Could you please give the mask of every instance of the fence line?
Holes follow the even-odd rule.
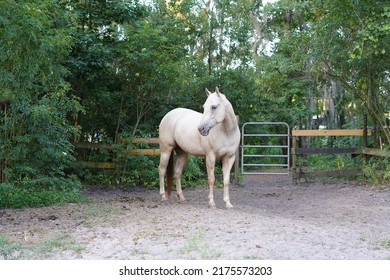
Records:
[[[77,142],[73,143],[75,148],[82,149],[105,149],[112,150],[124,144],[150,144],[155,145],[159,144],[159,138],[137,138],[133,139],[125,138],[119,138],[119,144],[94,143],[88,142]],[[77,161],[78,165],[85,168],[98,169],[115,169],[118,165],[114,162],[103,162],[81,161]],[[136,149],[126,149],[122,151],[123,154],[134,155],[144,155],[148,156],[160,154],[160,148],[138,148]],[[237,149],[236,153],[236,157],[233,172],[234,176],[233,179],[236,184],[238,182],[239,170],[239,150]]]
[[[365,147],[367,136],[371,136],[371,130],[361,129],[354,130],[348,129],[343,130],[292,130],[292,146],[291,150],[292,160],[292,176],[295,181],[302,176],[345,176],[359,174],[362,172],[362,168],[356,169],[328,170],[305,172],[297,163],[297,155],[323,154],[340,154],[363,155],[368,155],[386,157],[390,157],[390,151],[386,150],[374,149]],[[363,143],[360,147],[340,148],[297,148],[297,137],[319,137],[321,136],[335,136],[337,137],[354,136],[362,137]]]
[[[87,142],[77,142],[73,143],[75,148],[82,149],[104,149],[113,150],[125,144],[159,144],[159,138],[135,138],[137,139],[120,138],[120,143],[118,144],[97,143]],[[78,161],[76,163],[82,167],[96,169],[115,169],[117,165],[115,162],[104,162],[82,161]],[[160,148],[138,148],[136,149],[124,149],[122,154],[139,155],[160,155]]]

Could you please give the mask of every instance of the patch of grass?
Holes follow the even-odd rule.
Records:
[[[376,245],[379,249],[379,250],[383,249],[388,250],[390,250],[390,238],[386,239],[384,239],[377,242],[376,241]]]
[[[2,183],[0,186],[0,208],[14,208],[37,207],[41,207],[55,204],[76,203],[82,203],[87,201],[87,199],[82,192],[81,187],[77,186],[66,187],[34,188],[30,187],[30,188],[17,187],[7,183]]]
[[[370,242],[368,243],[372,245],[374,250],[390,250],[390,238],[386,239],[385,239],[374,242]]]
[[[78,253],[82,252],[86,248],[83,244],[78,242],[68,235],[61,235],[46,239],[45,239],[37,243],[25,248],[24,251],[25,258],[30,259],[47,259],[51,257],[54,253],[62,251],[72,251]]]
[[[390,250],[390,237],[389,239],[385,239],[379,242],[380,247],[387,250]]]
[[[18,259],[20,252],[21,246],[18,244],[10,241],[4,236],[0,234],[0,259],[6,259],[4,260],[11,259]]]
[[[102,206],[97,206],[86,209],[82,211],[81,215],[86,218],[103,216],[110,215],[114,215],[122,213],[122,209],[118,208],[108,205],[109,206],[106,205]]]
[[[205,232],[204,230],[200,230],[200,231],[196,233],[192,233],[188,235],[186,245],[179,251],[183,254],[191,254],[195,256],[195,258],[204,259],[217,259],[221,257],[221,253],[217,251],[213,251],[210,247],[210,245],[205,238]]]
[[[140,255],[145,255],[149,253],[145,250],[141,248],[133,248],[131,251],[131,255],[135,256]]]
[[[115,224],[118,220],[114,218],[113,217],[117,215],[121,215],[123,213],[123,209],[116,207],[115,207],[108,205],[103,205],[101,206],[97,206],[85,209],[80,212],[80,218],[85,220],[84,222],[84,226],[89,227],[107,222],[111,224]]]
[[[32,225],[29,229],[30,232],[33,233],[41,233],[45,230],[43,228],[38,225]]]
[[[16,260],[21,259],[47,259],[51,257],[54,253],[62,251],[73,251],[79,253],[85,249],[84,245],[74,240],[71,236],[67,235],[61,235],[53,237],[54,238],[45,239],[37,243],[29,245],[23,245],[13,242],[9,241],[4,235],[0,235],[0,258],[5,260],[10,259]]]

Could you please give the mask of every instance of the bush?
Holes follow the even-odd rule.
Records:
[[[157,156],[133,155],[129,155],[124,158],[118,160],[119,166],[117,169],[118,178],[119,178],[118,182],[125,185],[136,186],[144,186],[152,188],[158,187],[159,183],[158,169],[159,161],[159,157]]]
[[[363,169],[363,173],[366,179],[367,178],[372,184],[377,185],[385,184],[389,185],[390,181],[390,159],[388,158],[371,157],[368,160],[364,165]]]
[[[207,176],[207,170],[206,172],[205,162],[204,158],[192,156],[190,155],[186,164],[183,171],[182,180],[183,187],[185,187],[185,185],[190,186],[195,186],[203,184],[202,180]],[[217,174],[221,172],[220,168],[216,165],[215,172]]]
[[[308,166],[312,170],[338,170],[347,169],[360,168],[361,164],[361,157],[352,157],[349,155],[328,155],[317,154],[311,155],[303,156],[298,158],[298,164],[304,166]]]
[[[0,208],[13,208],[36,207],[40,207],[54,204],[58,204],[74,202],[85,202],[86,199],[82,192],[80,184],[76,182],[71,186],[68,181],[63,181],[51,179],[53,183],[61,187],[52,186],[47,188],[35,187],[28,187],[30,188],[23,187],[23,183],[17,187],[7,183],[0,184]],[[37,186],[41,185],[37,181]],[[31,186],[30,181],[27,185]]]

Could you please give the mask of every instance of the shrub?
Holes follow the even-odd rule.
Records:
[[[23,183],[16,187],[8,183],[0,184],[0,208],[13,208],[36,207],[40,207],[54,204],[74,202],[85,202],[86,199],[82,192],[80,184],[76,180],[73,184],[69,184],[69,180],[63,181],[59,179],[55,180],[51,179],[53,186],[46,188],[39,187],[40,183],[37,182],[37,187],[31,187],[30,182],[28,182],[28,187],[23,187]]]
[[[363,173],[364,175],[372,184],[377,185],[385,184],[389,185],[390,181],[390,159],[388,158],[372,157],[367,160],[363,167]]]

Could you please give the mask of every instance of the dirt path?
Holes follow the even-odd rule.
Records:
[[[157,190],[138,188],[127,191],[109,191],[96,188],[89,194],[93,203],[18,210],[0,209],[0,239],[0,258],[37,259],[302,259],[390,259],[390,192],[381,192],[349,182],[340,182],[329,184],[315,183],[294,185],[289,177],[260,176],[247,176],[243,187],[233,187],[231,191],[231,201],[235,208],[228,210],[223,208],[222,189],[215,189],[216,209],[207,209],[207,188],[185,189],[186,203],[180,205],[177,199],[171,198],[167,203],[161,204]]]

